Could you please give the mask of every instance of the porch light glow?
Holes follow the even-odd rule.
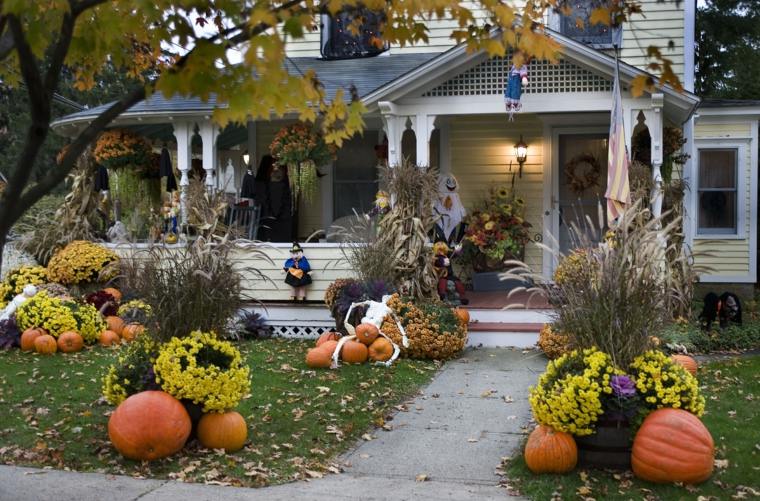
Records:
[[[246,167],[247,166],[249,165],[250,156],[248,152],[245,152],[242,156],[243,161]]]
[[[528,145],[524,141],[522,134],[520,136],[519,142],[514,146],[515,150],[515,156],[519,165],[519,176],[521,179],[522,175],[523,165],[527,159]]]

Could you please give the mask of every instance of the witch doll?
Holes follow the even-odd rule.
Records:
[[[303,254],[303,250],[296,241],[290,250],[291,256],[284,264],[283,269],[286,273],[285,283],[289,285],[292,289],[291,299],[294,301],[306,301],[306,286],[313,282],[309,274],[311,270],[309,262]]]

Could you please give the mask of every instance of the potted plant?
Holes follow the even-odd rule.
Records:
[[[477,291],[488,290],[499,290],[512,288],[514,284],[501,281],[498,272],[503,271],[507,268],[505,262],[509,260],[523,260],[525,245],[530,239],[529,230],[531,224],[524,219],[525,200],[516,195],[514,189],[502,187],[491,189],[488,197],[481,208],[472,212],[466,220],[466,229],[464,239],[464,258],[471,264],[473,271],[473,289]]]

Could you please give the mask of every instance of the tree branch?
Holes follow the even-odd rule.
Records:
[[[85,11],[89,9],[104,3],[108,0],[80,0],[78,1],[70,0],[70,5],[72,16],[76,17]]]
[[[72,38],[76,20],[78,15],[73,12],[73,5],[72,12],[64,14],[56,45],[52,51],[45,79],[45,91],[52,97],[57,88],[62,66],[69,49]]]
[[[0,15],[0,61],[6,58],[12,52],[14,48],[14,44],[13,37],[9,30],[6,29],[7,25],[7,15]],[[1,8],[1,2],[0,5]]]

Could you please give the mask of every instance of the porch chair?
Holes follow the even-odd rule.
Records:
[[[244,236],[250,240],[256,240],[260,224],[261,214],[260,206],[255,205],[251,206],[231,206],[229,210],[229,227],[235,226],[239,228]]]

